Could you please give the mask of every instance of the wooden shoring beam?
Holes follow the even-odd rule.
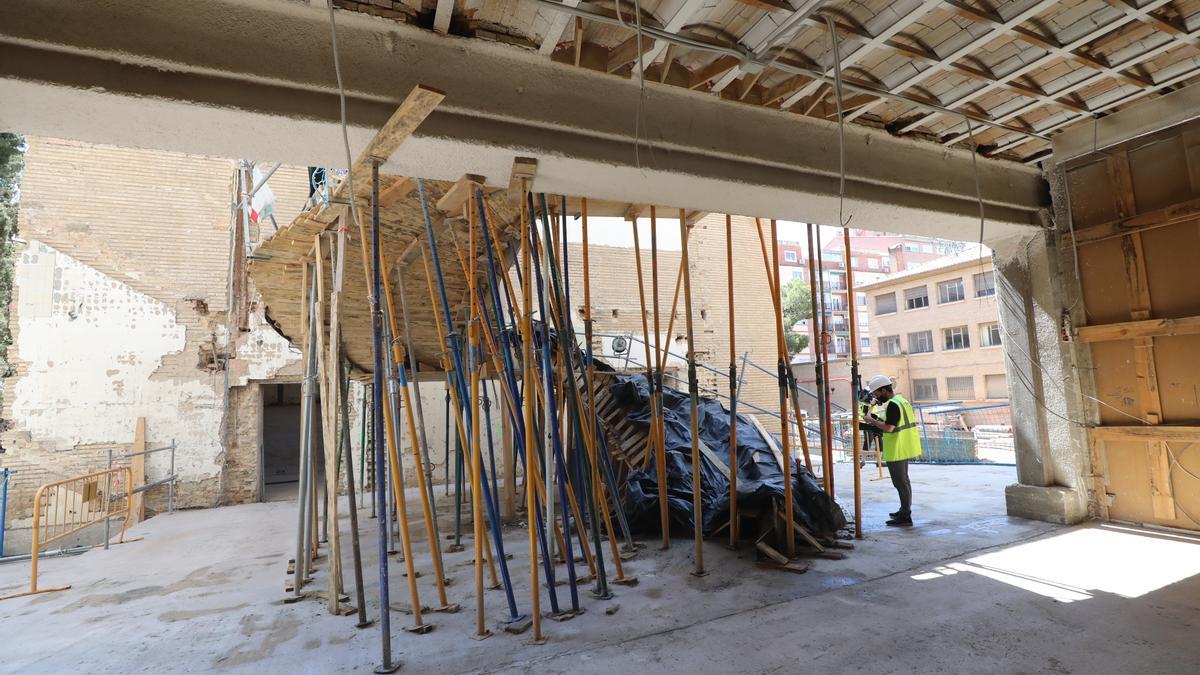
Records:
[[[433,29],[437,32],[443,35],[447,34],[452,20],[455,6],[455,0],[437,0],[433,24]]]
[[[1063,233],[1062,238],[1063,246],[1068,247],[1073,244],[1077,246],[1118,238],[1136,232],[1143,232],[1192,220],[1200,220],[1200,199],[1194,199],[1128,217],[1119,218],[1082,229],[1076,230],[1073,237],[1070,233]]]
[[[360,200],[370,198],[371,166],[373,160],[386,161],[415,130],[446,96],[443,92],[423,85],[416,85],[388,120],[380,129],[356,159],[351,171]],[[334,198],[348,199],[349,179],[341,182],[334,191]]]
[[[1168,425],[1157,425],[1153,426],[1101,426],[1089,428],[1088,432],[1094,439],[1102,441],[1150,441],[1173,442],[1195,442],[1200,441],[1200,426]]]
[[[652,38],[635,34],[609,51],[606,72],[613,73],[636,62],[639,54],[639,46],[643,55],[649,52],[653,48],[654,42]]]
[[[1144,338],[1163,337],[1200,334],[1200,315],[1175,319],[1149,319],[1080,327],[1076,329],[1076,338],[1079,342],[1088,343]]]
[[[1122,238],[1122,250],[1131,317],[1135,321],[1151,319],[1152,305],[1141,234],[1136,232]],[[1142,418],[1149,423],[1156,425],[1162,423],[1162,408],[1155,361],[1153,337],[1138,337],[1133,340],[1133,357],[1137,388]],[[1169,452],[1162,441],[1150,440],[1147,445],[1147,456],[1151,502],[1155,517],[1170,520],[1175,520],[1176,511],[1171,482],[1171,466]],[[1116,194],[1119,215],[1128,216],[1137,213],[1136,201],[1128,155],[1122,152],[1108,155],[1107,164],[1108,172]]]
[[[693,72],[689,86],[690,89],[696,89],[705,85],[714,79],[720,77],[737,66],[739,61],[736,57],[729,55],[723,55],[714,59],[704,66]]]

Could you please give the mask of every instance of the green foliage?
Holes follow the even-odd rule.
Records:
[[[11,332],[9,327],[10,305],[12,298],[16,245],[13,240],[17,235],[18,223],[17,218],[19,195],[19,178],[24,165],[24,154],[27,146],[22,136],[10,133],[0,133],[0,376],[7,377],[12,373],[8,358],[8,347],[12,344]]]
[[[812,296],[810,287],[801,278],[795,278],[783,285],[783,308],[785,332],[789,353],[795,353],[808,345],[808,338],[807,334],[797,333],[791,329],[796,323],[811,318],[811,304]]]

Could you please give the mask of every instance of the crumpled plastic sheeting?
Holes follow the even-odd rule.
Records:
[[[667,497],[672,524],[691,532],[693,528],[693,482],[691,458],[690,399],[687,393],[663,386],[663,407],[667,464]],[[783,511],[784,476],[767,442],[756,427],[739,414],[737,425],[737,495],[739,508],[768,510],[773,499]],[[831,537],[846,525],[846,518],[840,507],[825,493],[820,482],[801,464],[793,463],[794,519],[816,536]],[[648,471],[633,470],[627,478],[624,507],[632,528],[646,532],[659,532],[660,517],[656,468],[652,459]],[[702,529],[707,537],[727,522],[729,515],[729,481],[711,459],[701,454]],[[718,400],[701,397],[699,404],[699,435],[716,458],[729,466],[729,412]],[[649,392],[645,375],[615,376],[609,391],[618,402],[633,410],[626,415],[629,422],[649,430],[651,419]]]

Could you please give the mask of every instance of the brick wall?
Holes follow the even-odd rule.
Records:
[[[252,498],[256,479],[257,448],[241,457],[226,455],[239,424],[253,424],[253,400],[239,400],[244,411],[234,426],[227,423],[225,393],[226,377],[213,353],[228,350],[225,326],[234,161],[174,153],[143,151],[31,137],[22,182],[20,235],[27,243],[18,255],[12,314],[14,376],[5,379],[1,465],[20,471],[9,487],[9,527],[30,517],[33,492],[40,484],[103,467],[107,449],[129,450],[137,418],[147,418],[147,442],[152,446],[177,441],[177,506],[206,506]],[[299,355],[262,320],[261,309],[251,301],[250,331],[235,334],[237,358],[230,362],[229,385],[238,387],[253,379],[300,376],[295,366]],[[290,220],[307,193],[305,169],[283,166],[272,179],[279,215]],[[167,476],[170,460],[161,453],[147,458],[147,481]],[[158,509],[166,490],[148,493],[147,508]]]

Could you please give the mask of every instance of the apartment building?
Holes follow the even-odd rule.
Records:
[[[996,288],[990,255],[972,246],[963,254],[926,263],[872,282],[857,285],[856,290],[866,296],[873,353],[863,364],[862,372],[881,373],[894,377],[901,392],[915,402],[944,401],[978,402],[1008,399],[1003,351],[1000,347],[1003,339],[996,299]]]

